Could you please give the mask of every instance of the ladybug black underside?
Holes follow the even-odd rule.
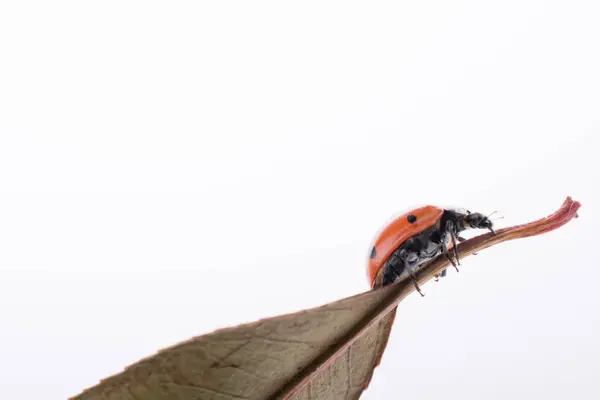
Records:
[[[407,267],[414,272],[419,266],[443,253],[450,243],[452,239],[452,234],[456,238],[460,232],[466,229],[464,218],[464,214],[449,210],[445,210],[440,219],[434,226],[410,238],[401,244],[390,256],[384,265],[383,269],[382,286],[388,285],[409,274]],[[447,270],[444,270],[440,276],[445,276]]]

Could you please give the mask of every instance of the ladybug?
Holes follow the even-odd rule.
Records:
[[[368,277],[372,288],[381,287],[388,285],[409,274],[418,292],[423,295],[415,279],[414,271],[424,263],[443,253],[458,271],[457,264],[460,265],[456,243],[466,240],[458,234],[467,229],[486,229],[495,234],[492,221],[486,216],[480,213],[473,213],[465,209],[443,208],[430,205],[426,205],[404,213],[393,219],[378,233],[371,248],[368,263]],[[446,269],[439,275],[446,276]],[[452,248],[453,256],[449,253]]]

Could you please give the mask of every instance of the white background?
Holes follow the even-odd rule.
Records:
[[[596,1],[547,1],[255,2],[33,2],[8,0],[0,3],[0,397],[4,399],[64,399],[164,347],[214,329],[319,305],[367,290],[366,257],[372,237],[390,215],[419,203],[448,204],[488,213],[497,209],[504,217],[499,226],[528,221],[553,212],[569,194],[583,203],[579,219],[545,236],[502,244],[463,261],[461,273],[424,286],[426,298],[413,294],[401,305],[387,351],[363,399],[529,399],[600,398],[600,312],[598,249],[600,157],[600,4]]]

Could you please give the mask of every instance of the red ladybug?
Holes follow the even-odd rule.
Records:
[[[369,256],[368,271],[369,282],[373,288],[389,285],[405,275],[410,275],[418,291],[422,294],[414,276],[414,271],[425,262],[441,254],[445,254],[455,268],[460,264],[455,243],[465,241],[458,233],[470,228],[479,229],[487,229],[495,234],[492,221],[485,215],[460,209],[442,208],[430,205],[421,207],[414,209],[395,218],[382,229],[375,239]],[[454,259],[448,251],[453,248]],[[440,276],[445,276],[445,269]]]

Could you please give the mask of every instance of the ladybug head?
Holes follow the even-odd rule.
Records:
[[[468,212],[464,219],[467,225],[475,229],[487,229],[493,233],[496,234],[493,228],[493,222],[489,218],[489,217],[484,215],[480,213],[472,213]]]

